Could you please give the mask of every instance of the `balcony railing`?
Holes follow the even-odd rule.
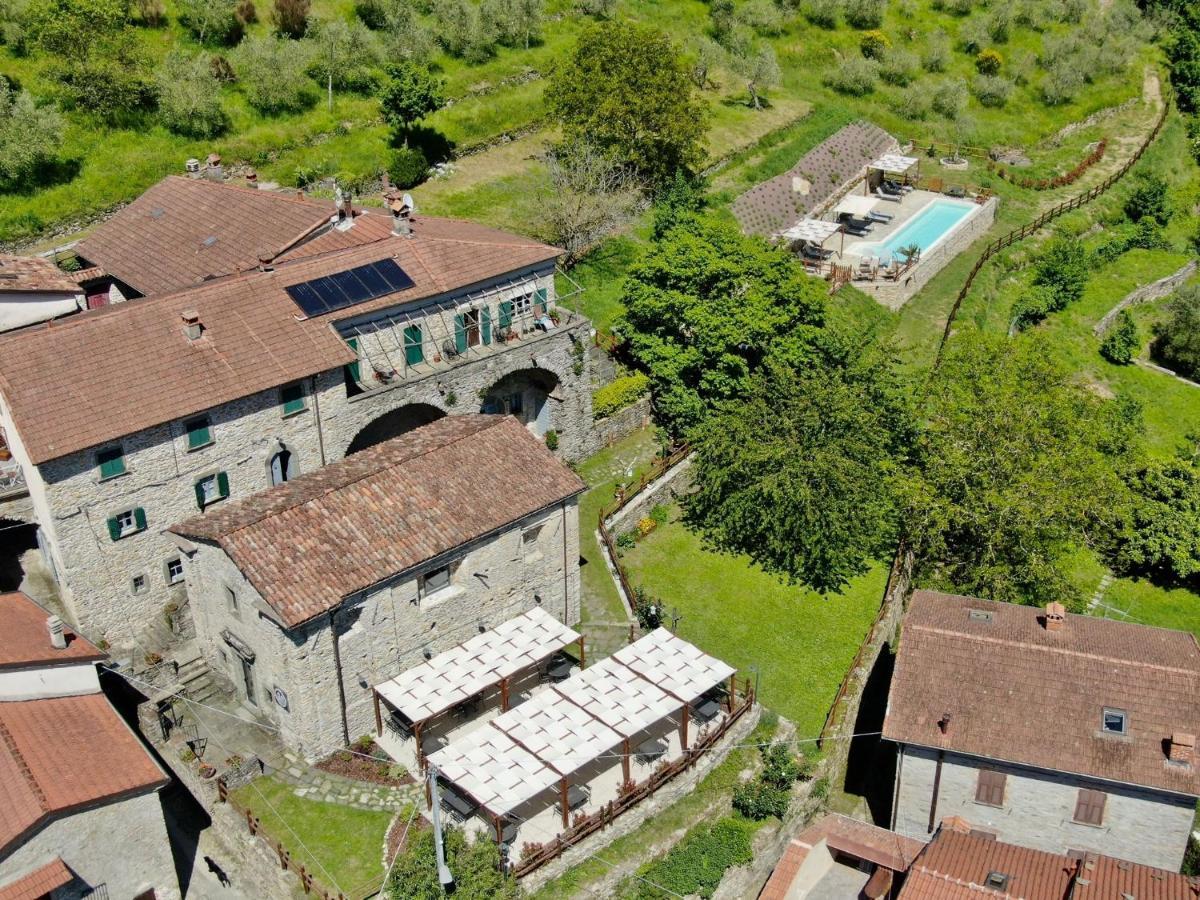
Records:
[[[4,498],[23,495],[28,493],[24,472],[19,464],[11,459],[0,460],[0,498]]]

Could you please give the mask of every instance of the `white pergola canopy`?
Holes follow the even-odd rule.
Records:
[[[541,662],[565,647],[580,640],[580,635],[539,607],[530,610],[376,686],[379,695],[414,723],[429,719],[498,684],[504,679]]]
[[[829,237],[839,231],[841,226],[837,223],[816,219],[806,218],[781,233],[781,237],[791,242],[800,241],[806,241],[820,245]]]
[[[866,217],[876,206],[878,198],[872,196],[852,195],[846,195],[838,204],[834,210],[837,215],[848,215],[860,218]]]
[[[734,674],[735,670],[661,627],[623,650],[545,691],[428,757],[443,777],[496,816],[504,816],[579,769],[615,751],[622,742],[676,712]]]
[[[919,158],[906,156],[894,153],[890,153],[880,157],[872,163],[869,168],[878,170],[888,173],[896,173],[903,174],[919,162]]]

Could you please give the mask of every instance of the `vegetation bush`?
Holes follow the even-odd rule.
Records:
[[[238,7],[237,0],[179,0],[177,5],[181,22],[199,43],[234,44],[242,38],[244,24],[237,15]]]
[[[1003,64],[1003,57],[999,52],[992,48],[988,48],[979,52],[975,59],[975,66],[978,72],[983,75],[996,75],[1000,70]]]
[[[884,13],[886,9],[886,0],[844,0],[844,13],[847,23],[855,28],[862,29],[878,28],[882,23]]]
[[[1166,317],[1155,329],[1156,339],[1152,348],[1155,356],[1174,371],[1192,380],[1200,380],[1200,285],[1187,285],[1177,291],[1166,306]]]
[[[638,900],[662,900],[674,896],[688,896],[711,897],[727,869],[748,863],[753,857],[752,842],[754,824],[728,816],[709,826],[703,826],[690,832],[663,858],[641,867],[637,873],[643,880],[638,880],[632,896]]]
[[[11,89],[6,80],[0,78],[0,189],[10,190],[30,187],[40,168],[57,158],[63,135],[65,124],[62,116],[53,105],[39,107],[28,93]]]
[[[649,390],[649,377],[644,373],[639,372],[617,378],[593,392],[593,416],[598,419],[606,417],[625,408],[643,396]]]
[[[1075,65],[1068,61],[1053,63],[1044,76],[1041,85],[1042,100],[1048,105],[1058,105],[1072,101],[1084,84],[1084,75]]]
[[[473,900],[517,900],[520,890],[515,880],[501,872],[499,851],[495,842],[481,835],[469,843],[460,828],[447,828],[444,833],[444,846],[447,864],[454,876],[457,896]],[[438,877],[433,829],[422,828],[411,833],[404,848],[396,858],[390,879],[384,889],[385,895],[393,900],[443,900],[445,895]]]
[[[759,777],[765,783],[780,788],[790,789],[792,785],[801,775],[801,766],[788,748],[788,744],[781,742],[775,742],[760,749],[763,760],[763,768]]]
[[[889,107],[898,115],[908,120],[921,121],[927,118],[931,110],[931,105],[929,96],[923,85],[911,85],[889,99]]]
[[[860,40],[860,50],[864,57],[877,60],[881,59],[886,51],[892,47],[890,39],[882,32],[878,30],[871,30],[863,34]]]
[[[397,188],[406,189],[416,186],[426,179],[430,168],[428,160],[420,148],[407,146],[392,150],[387,169],[390,179]]]
[[[880,62],[879,73],[882,80],[890,84],[900,86],[907,86],[918,78],[920,73],[920,66],[917,57],[910,51],[900,48],[895,48],[885,52]]]
[[[280,35],[290,38],[297,39],[304,36],[308,27],[308,22],[311,6],[311,0],[273,0],[272,21],[276,30]]]
[[[1127,310],[1123,310],[1105,335],[1100,347],[1101,355],[1110,362],[1119,365],[1129,365],[1141,351],[1142,339],[1135,320]]]
[[[1172,214],[1168,182],[1156,173],[1144,173],[1139,175],[1135,185],[1124,203],[1124,211],[1130,220],[1137,223],[1148,217],[1164,226],[1168,223]]]
[[[825,84],[837,92],[853,96],[861,96],[874,92],[878,66],[871,60],[853,57],[846,60],[826,75]]]
[[[1052,311],[1057,311],[1078,300],[1086,285],[1090,272],[1088,253],[1080,240],[1072,238],[1060,237],[1049,242],[1034,265],[1034,284],[1048,289],[1052,298]]]
[[[733,792],[732,807],[748,819],[757,821],[770,817],[783,818],[790,803],[790,790],[777,787],[760,780],[756,780],[740,785]]]
[[[974,79],[973,88],[976,97],[983,106],[991,108],[997,108],[1005,106],[1013,90],[1013,84],[1002,76],[980,75]]]
[[[923,66],[928,72],[937,73],[945,71],[951,59],[951,45],[947,33],[941,29],[936,29],[929,35],[922,61]]]
[[[804,16],[813,24],[826,29],[833,29],[838,26],[843,9],[843,0],[806,0],[803,7]]]
[[[1169,582],[1193,580],[1200,572],[1200,474],[1195,465],[1196,439],[1190,436],[1188,444],[1173,459],[1152,459],[1134,473],[1129,482],[1134,498],[1132,509],[1119,537],[1114,566],[1123,573],[1147,575]]]
[[[229,119],[222,106],[220,96],[220,84],[214,75],[211,65],[202,55],[189,56],[177,51],[167,56],[156,74],[159,115],[164,125],[173,132],[194,138],[211,138],[223,132],[229,124]]]
[[[305,74],[308,62],[302,45],[276,37],[249,38],[239,46],[233,56],[235,70],[250,105],[263,114],[275,114],[300,111],[309,108],[317,101],[317,90]]]
[[[957,119],[962,115],[966,108],[968,101],[968,89],[965,81],[960,78],[951,78],[941,82],[934,91],[931,103],[933,109],[940,114],[950,119]]]

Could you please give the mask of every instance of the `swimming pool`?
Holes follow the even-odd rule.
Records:
[[[937,245],[978,207],[976,203],[944,198],[933,199],[884,241],[862,245],[858,248],[861,255],[875,255],[884,260],[899,256],[897,250],[915,244],[920,247],[923,255]]]

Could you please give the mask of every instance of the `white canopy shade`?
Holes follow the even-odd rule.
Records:
[[[376,686],[379,695],[413,722],[419,722],[441,713],[497,684],[503,679],[541,662],[563,648],[579,640],[579,635],[538,606]]]
[[[892,153],[883,156],[873,162],[870,167],[884,172],[905,173],[919,162],[919,158]]]
[[[437,767],[442,777],[460,788],[494,815],[504,815],[560,780],[561,776],[519,745],[505,733],[494,727],[484,727],[470,733],[430,756],[430,763]]]
[[[705,654],[695,646],[660,627],[640,640],[615,653],[612,658],[633,670],[636,674],[658,686],[682,702],[690,703],[715,685],[721,683],[735,673],[735,669],[722,661]]]
[[[873,196],[853,195],[846,195],[838,204],[834,212],[839,215],[849,215],[861,218],[866,217],[876,206],[879,199]]]
[[[839,231],[841,226],[837,223],[816,219],[806,218],[780,234],[788,241],[798,241],[803,240],[818,244],[822,243],[830,236]]]

